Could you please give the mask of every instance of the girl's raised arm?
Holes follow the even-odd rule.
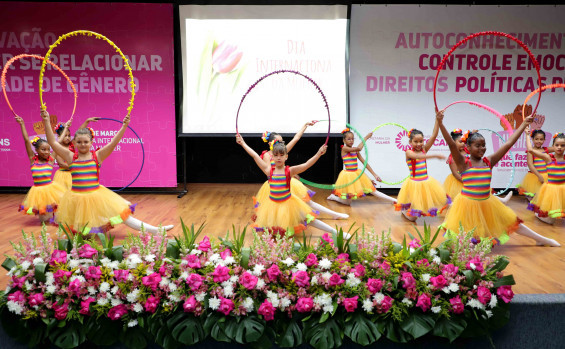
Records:
[[[295,135],[291,141],[286,145],[287,151],[288,152],[290,152],[294,146],[300,139],[304,133],[308,126],[310,126],[314,125],[314,122],[312,120],[311,122],[305,123],[299,132],[295,134]]]
[[[125,132],[130,121],[129,114],[124,118],[122,126],[120,129],[108,144],[103,147],[96,152],[99,163],[102,163],[114,150],[122,138]]]
[[[428,152],[428,151],[433,145],[438,135],[439,127],[437,117],[435,122],[434,127],[432,134],[433,135],[429,138],[424,147],[424,152]],[[443,111],[439,111],[442,112],[443,114]]]
[[[540,177],[540,175],[533,165],[533,156],[536,156],[542,159],[547,163],[551,163],[551,158],[547,153],[543,152],[537,150],[532,147],[531,141],[529,136],[527,136],[526,142],[528,153],[528,166],[533,173]],[[529,125],[526,129],[526,131],[529,135]],[[532,166],[530,168],[530,159],[532,159],[531,162],[532,162]]]
[[[533,118],[534,117],[530,116],[525,118],[523,122],[518,129],[516,129],[514,133],[509,138],[497,151],[489,156],[489,159],[493,168],[511,148],[517,141],[523,133],[526,127],[533,122]],[[542,158],[544,157],[539,156]]]
[[[327,145],[322,145],[318,151],[314,156],[304,163],[300,165],[290,167],[290,175],[293,176],[301,173],[305,171],[318,161],[318,159],[325,153],[327,149]]]
[[[20,117],[16,115],[16,121],[20,124],[22,135],[23,136],[27,154],[31,164],[32,163],[33,163],[35,155],[26,129],[24,120]]]
[[[247,145],[240,134],[236,134],[236,143],[242,146],[247,153],[253,158],[257,165],[265,174],[265,175],[269,176],[270,172],[270,167],[271,167],[270,163],[266,163],[254,150]]]
[[[441,130],[442,134],[448,145],[452,156],[453,162],[456,166],[459,172],[457,177],[461,178],[459,174],[465,170],[467,166],[465,162],[465,158],[461,155],[454,140],[452,138],[448,131],[443,124],[444,111],[443,110],[436,113],[436,124],[439,128]]]
[[[360,143],[357,147],[349,147],[346,145],[345,144],[342,148],[342,151],[347,153],[348,152],[360,152],[363,148],[365,143],[361,142]],[[373,133],[374,132],[369,132],[364,138],[365,142],[370,138],[372,137]]]

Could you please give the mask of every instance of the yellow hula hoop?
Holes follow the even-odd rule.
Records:
[[[60,36],[50,47],[44,58],[41,68],[39,79],[39,96],[42,110],[46,108],[46,104],[44,103],[42,98],[43,92],[42,88],[43,78],[47,61],[52,51],[56,47],[65,39],[72,36],[83,35],[90,36],[94,36],[98,39],[104,40],[114,48],[117,53],[121,56],[124,62],[124,66],[128,71],[130,81],[131,91],[131,96],[127,110],[127,116],[130,116],[133,106],[135,94],[135,86],[132,70],[127,59],[119,47],[106,37],[98,33],[92,31],[84,30],[79,30],[70,32]]]

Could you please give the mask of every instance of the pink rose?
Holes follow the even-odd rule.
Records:
[[[279,265],[273,264],[271,267],[266,270],[268,278],[272,282],[276,281],[281,274],[281,272],[278,266]]]
[[[314,305],[313,300],[312,298],[306,297],[302,297],[298,299],[296,306],[296,310],[299,312],[303,313],[311,311]]]
[[[80,258],[92,258],[93,256],[98,254],[98,251],[90,246],[89,244],[84,244],[78,249],[78,253]]]
[[[358,303],[358,296],[354,296],[356,297],[348,298],[344,298],[343,303],[344,306],[347,312],[354,312],[357,307]]]
[[[68,289],[69,291],[77,296],[80,294],[82,288],[82,284],[80,280],[78,279],[76,279],[69,283]]]
[[[409,244],[409,247],[413,247],[412,248],[416,249],[422,246],[421,245],[421,244],[419,240],[417,239],[412,240]]]
[[[360,264],[356,264],[358,265],[355,265],[353,272],[356,277],[361,278],[365,275],[366,270],[364,266]]]
[[[305,271],[298,271],[293,274],[292,279],[299,287],[309,287],[309,276],[307,272]]]
[[[58,320],[64,320],[66,317],[69,310],[68,307],[68,303],[64,302],[66,303],[64,303],[60,305],[56,303],[55,304],[54,303],[52,308],[55,310],[55,318]]]
[[[7,297],[9,301],[13,301],[19,303],[25,302],[25,294],[19,290],[15,292],[8,295],[8,297]]]
[[[232,256],[232,253],[230,249],[228,248],[224,250],[220,253],[221,258],[224,260],[228,257]]]
[[[183,304],[184,313],[185,312],[195,312],[196,308],[197,307],[199,303],[196,300],[196,299],[194,295],[191,295],[188,299],[187,298]]]
[[[188,263],[188,267],[193,269],[197,269],[201,268],[201,265],[199,257],[193,254],[191,254],[187,256],[186,259]]]
[[[208,237],[209,236],[205,236],[201,242],[200,241],[198,249],[204,252],[207,252],[211,247],[210,241]]]
[[[66,282],[71,277],[72,273],[68,271],[62,270],[57,270],[53,275],[56,282],[60,284]]]
[[[366,286],[371,293],[372,294],[374,294],[380,291],[382,288],[384,284],[384,283],[381,279],[377,279],[369,278],[367,281]]]
[[[418,302],[417,300],[416,306],[421,308],[423,312],[424,312],[428,311],[431,307],[431,300],[429,295],[425,293],[422,293],[418,298]]]
[[[457,274],[459,269],[458,267],[453,265],[454,264],[448,264],[444,266],[442,270],[442,274],[453,277]]]
[[[147,276],[143,277],[142,278],[142,284],[147,287],[151,288],[154,292],[156,290],[160,283],[162,279],[160,274],[155,272]]]
[[[152,295],[148,297],[144,306],[146,311],[150,313],[154,313],[159,305],[160,299],[156,297],[153,295]]]
[[[198,274],[193,273],[189,275],[189,276],[186,280],[187,285],[189,286],[192,291],[196,291],[200,288],[203,283],[204,279],[204,277]]]
[[[128,278],[129,274],[129,270],[115,270],[114,273],[114,278],[115,278],[117,282],[126,282]]]
[[[510,302],[512,299],[514,295],[513,290],[512,292],[511,286],[502,286],[497,289],[497,295],[502,298],[502,300],[506,303]]]
[[[234,304],[232,300],[222,297],[220,297],[221,302],[218,310],[224,314],[224,315],[228,316],[230,313],[234,308]]]
[[[97,301],[92,297],[90,297],[85,300],[81,301],[80,305],[81,307],[81,309],[79,311],[80,314],[86,315],[90,315],[90,311],[89,308],[91,303]]]
[[[100,279],[100,278],[102,274],[100,267],[96,266],[89,266],[86,272],[85,273],[85,277],[88,279]]]
[[[264,300],[264,301],[260,306],[257,312],[258,314],[263,315],[263,316],[266,321],[270,321],[274,319],[275,311],[277,310],[273,307],[272,303],[267,300]]]
[[[482,273],[484,271],[483,264],[480,260],[481,259],[477,256],[470,260],[466,263],[466,268],[469,270],[476,270]],[[474,265],[474,269],[473,267]]]
[[[384,296],[384,298],[380,304],[378,304],[377,308],[377,312],[382,314],[383,313],[387,313],[390,309],[391,308],[393,303],[393,299],[389,296]]]
[[[443,275],[438,275],[438,276],[430,278],[430,282],[434,287],[436,289],[442,289],[446,286],[448,282]]]
[[[329,280],[329,285],[332,286],[336,286],[340,285],[344,283],[344,281],[337,273],[333,273]]]
[[[236,45],[225,42],[227,41],[223,41],[218,44],[214,50],[212,54],[212,64],[213,70],[217,73],[228,73],[234,70],[240,61],[242,57],[243,53]]]
[[[409,272],[402,272],[401,275],[401,280],[403,283],[403,287],[406,289],[410,288],[414,288],[416,285],[416,281],[412,274]]]
[[[329,233],[325,233],[324,235],[323,233],[322,240],[325,242],[331,245],[332,247],[333,245],[333,241],[330,234]]]
[[[488,288],[487,288],[483,286],[479,286],[477,290],[477,296],[479,301],[484,305],[486,305],[490,300],[492,295],[491,294]]]
[[[449,300],[451,304],[452,308],[451,312],[452,311],[455,314],[460,314],[464,312],[464,305],[459,295],[455,296],[457,297],[452,298]]]
[[[258,278],[250,273],[246,271],[239,278],[239,283],[245,287],[246,289],[250,290],[254,289],[257,284],[258,280]]]
[[[379,267],[387,276],[390,272],[391,267],[390,265],[387,261],[385,261],[379,265]]]
[[[30,306],[37,306],[41,305],[44,300],[44,297],[42,293],[37,293],[33,294],[28,297],[28,301]]]
[[[19,278],[14,275],[12,275],[12,283],[11,288],[22,288],[25,282],[26,278],[25,276],[19,277]]]
[[[51,256],[51,259],[49,263],[50,265],[55,266],[56,262],[58,264],[63,264],[67,262],[67,255],[66,251],[58,250],[54,250]]]
[[[316,265],[318,264],[318,260],[315,254],[314,253],[310,253],[306,258],[306,259],[304,262],[304,263],[307,267],[311,267]]]
[[[220,265],[218,266],[217,266],[212,274],[213,276],[213,281],[217,283],[220,283],[229,280],[230,277],[229,274],[230,269],[226,267]]]
[[[348,253],[341,253],[343,254],[340,254],[336,257],[336,261],[340,263],[350,262]]]
[[[420,260],[416,262],[417,266],[429,266],[429,261],[425,258]]]
[[[128,312],[127,308],[125,304],[119,304],[119,305],[112,307],[108,312],[108,317],[112,320],[117,320],[128,313]]]

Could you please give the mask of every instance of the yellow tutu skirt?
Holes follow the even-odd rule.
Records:
[[[461,191],[463,187],[463,183],[455,178],[453,174],[449,174],[445,180],[443,184],[443,187],[448,196],[453,200],[456,198]]]
[[[357,180],[351,184],[345,187],[339,187],[345,184],[352,182],[355,178],[359,176],[361,169],[354,171],[349,171],[343,170],[341,171],[335,184],[339,188],[334,189],[332,193],[340,198],[345,199],[350,199],[355,200],[366,195],[367,194],[375,191],[376,189],[371,181],[368,176],[364,174]]]
[[[299,180],[293,177],[291,179],[291,187],[290,187],[292,195],[297,197],[306,202],[310,201],[313,196],[315,192],[309,189]],[[257,193],[255,198],[257,202],[262,202],[269,199],[269,195],[270,191],[269,182],[265,181]]]
[[[287,235],[298,234],[305,230],[308,224],[316,218],[317,214],[309,205],[292,194],[288,200],[281,202],[276,202],[267,197],[267,199],[262,201],[256,201],[255,205],[256,215],[255,224],[252,226],[258,231],[267,231],[271,233],[290,233]]]
[[[459,194],[448,212],[444,221],[440,227],[446,230],[446,235],[450,237],[456,237],[460,230],[460,224],[464,232],[468,232],[474,229],[473,235],[476,237],[487,238],[493,238],[502,244],[508,241],[510,234],[516,231],[522,220],[518,218],[514,211],[505,205],[496,197],[492,195],[487,199],[483,200],[474,200]]]
[[[531,199],[539,191],[543,183],[540,183],[538,178],[534,173],[528,172],[525,176],[521,184],[517,185],[517,187],[519,190],[519,194],[522,195],[529,196]],[[542,174],[544,179],[544,183],[546,183],[548,179],[547,173]]]
[[[451,198],[448,196],[440,183],[432,177],[428,177],[428,179],[420,181],[415,181],[409,178],[404,182],[399,192],[395,206],[396,211],[407,211],[407,215],[416,217],[425,216],[435,216],[445,210],[451,202]]]
[[[81,193],[70,190],[65,192],[61,199],[56,219],[58,223],[68,226],[77,231],[95,233],[106,232],[114,226],[121,223],[129,217],[135,211],[135,205],[132,205],[120,196],[100,184],[100,187],[94,191]]]
[[[41,186],[32,186],[20,206],[18,211],[23,211],[24,214],[34,215],[44,215],[48,213],[57,211],[60,201],[66,190],[66,189],[57,183],[53,182],[49,184]]]
[[[53,180],[55,182],[59,184],[65,188],[66,190],[70,190],[72,186],[72,176],[70,171],[64,171],[60,169],[58,169],[55,173]]]
[[[561,218],[565,218],[565,184],[558,184],[544,183],[541,187],[539,191],[528,206],[529,209],[537,213],[540,217]]]

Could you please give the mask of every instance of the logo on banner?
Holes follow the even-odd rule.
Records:
[[[408,132],[404,130],[402,130],[396,135],[395,140],[396,147],[401,150],[404,151],[408,150],[410,147],[409,143]]]

